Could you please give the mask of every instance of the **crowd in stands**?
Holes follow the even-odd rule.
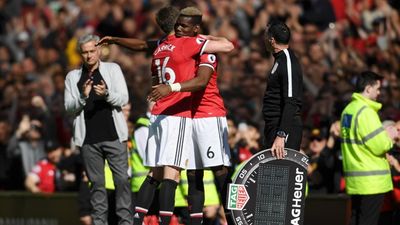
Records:
[[[383,105],[380,116],[382,120],[400,121],[400,63],[400,2],[395,0],[235,0],[200,0],[194,1],[172,0],[172,4],[179,6],[195,4],[203,11],[203,33],[219,36],[225,36],[236,44],[233,53],[219,56],[219,86],[228,114],[233,161],[238,164],[262,148],[263,122],[261,111],[262,98],[266,85],[266,76],[273,63],[273,57],[264,49],[263,34],[268,21],[278,19],[286,22],[292,31],[291,47],[300,59],[304,74],[304,92],[303,119],[305,126],[302,149],[311,159],[309,174],[310,193],[339,193],[343,191],[338,133],[340,113],[351,97],[355,75],[364,70],[372,70],[385,77],[379,100]],[[46,156],[46,143],[53,139],[63,147],[63,157],[58,164],[56,191],[77,191],[82,164],[77,151],[71,143],[71,117],[67,116],[63,105],[64,81],[67,71],[80,66],[80,57],[76,50],[77,38],[86,33],[95,33],[101,36],[133,37],[147,40],[160,38],[162,34],[155,22],[155,12],[169,1],[160,0],[0,0],[0,190],[25,190],[25,178],[33,173],[33,168],[40,159]],[[150,72],[151,56],[146,53],[129,51],[115,45],[102,47],[103,60],[116,62],[121,66],[127,82],[131,104],[131,122],[147,112],[146,96],[152,88]],[[394,150],[393,156],[399,156],[398,152]]]

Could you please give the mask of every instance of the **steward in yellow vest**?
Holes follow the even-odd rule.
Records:
[[[385,153],[391,149],[392,145],[392,141],[383,127],[378,115],[377,111],[381,108],[381,104],[364,97],[358,93],[354,93],[352,97],[352,101],[345,109],[342,114],[341,141],[342,139],[341,148],[342,148],[344,172],[346,183],[346,192],[349,194],[371,194],[384,193],[392,190],[391,171]]]
[[[180,183],[179,183],[175,193],[175,209],[174,214],[176,213],[178,217],[181,217],[183,224],[188,224],[189,220],[189,212],[187,208],[188,206],[187,195],[188,197],[188,183],[186,170],[182,170],[180,173]],[[203,182],[204,186],[204,194],[205,198],[204,207],[206,208],[210,206],[217,206],[217,208],[210,219],[215,219],[220,203],[219,196],[215,185],[213,172],[210,170],[204,170]]]
[[[131,149],[130,163],[132,171],[131,185],[132,191],[134,193],[138,192],[149,171],[149,169],[143,165],[143,161],[142,158],[139,153],[138,150],[134,136],[130,141],[131,141],[131,146],[130,151]],[[142,117],[136,121],[135,127],[135,131],[146,128],[148,127],[150,122],[148,118]],[[147,139],[147,135],[146,137],[139,137],[142,138]]]
[[[204,184],[205,200],[204,205],[206,206],[215,205],[219,205],[220,201],[218,193],[215,185],[213,172],[210,170],[204,170],[203,182]],[[186,170],[182,170],[181,172],[181,176],[179,185],[177,189],[180,189],[179,191],[177,190],[175,200],[175,207],[179,207],[188,206],[187,200],[186,200],[188,193],[188,184],[187,179]]]
[[[356,92],[352,96],[352,100],[346,107],[342,113],[341,118],[341,147],[343,159],[343,166],[346,184],[346,190],[347,194],[351,195],[352,203],[352,208],[351,225],[376,225],[378,222],[380,209],[382,205],[385,193],[393,189],[389,164],[386,158],[386,154],[392,147],[392,139],[397,135],[397,131],[387,130],[383,127],[377,112],[383,106],[375,100],[379,96],[382,78],[376,73],[367,71],[362,73],[358,77],[356,85]]]

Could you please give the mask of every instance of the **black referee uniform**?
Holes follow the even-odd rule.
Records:
[[[271,148],[274,141],[278,133],[283,131],[286,135],[286,140],[285,147],[296,150],[300,149],[302,134],[302,127],[301,112],[303,93],[303,87],[302,70],[298,59],[290,49],[285,49],[273,54],[275,61],[271,71],[267,79],[267,85],[265,94],[263,100],[263,113],[265,124],[265,128],[264,132],[265,138],[265,148]]]

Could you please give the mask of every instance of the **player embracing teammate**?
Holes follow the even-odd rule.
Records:
[[[207,53],[199,55],[196,59],[196,76],[192,79],[185,82],[173,85],[179,85],[179,92],[193,92],[191,95],[192,127],[193,147],[194,151],[190,152],[187,168],[187,172],[189,188],[188,198],[190,214],[190,224],[201,224],[203,216],[202,210],[204,205],[203,169],[209,168],[213,171],[217,188],[221,196],[221,201],[225,207],[226,199],[227,185],[230,181],[230,177],[228,177],[228,168],[230,165],[230,149],[228,143],[228,131],[225,107],[217,85],[217,69],[218,61],[216,55]],[[182,10],[181,15],[178,19],[175,26],[175,31],[177,36],[193,36],[197,34],[195,30],[187,29],[195,18],[201,21],[201,12],[195,8],[191,7]],[[167,85],[162,84],[155,87],[150,95],[150,99],[156,101],[170,95],[174,90]],[[200,35],[200,37],[210,40],[220,40],[224,38]]]
[[[165,7],[158,12],[157,21],[160,26],[168,35],[164,38],[158,41],[154,53],[151,67],[153,79],[157,83],[148,99],[156,102],[151,112],[149,134],[144,165],[151,167],[151,171],[141,187],[135,207],[135,224],[141,225],[153,199],[156,189],[160,186],[159,210],[161,224],[169,224],[174,208],[174,193],[179,180],[179,173],[181,169],[188,169],[188,181],[189,187],[188,200],[191,219],[189,224],[201,224],[203,215],[204,197],[203,168],[212,168],[217,182],[217,187],[221,195],[222,201],[225,206],[227,185],[230,180],[227,167],[230,166],[230,151],[227,139],[227,132],[226,111],[217,86],[217,56],[209,53],[224,52],[230,52],[233,48],[232,43],[225,38],[202,35],[199,35],[202,14],[197,8],[189,7],[182,9],[174,26],[174,31],[168,30],[169,24],[164,21],[171,21],[176,9],[172,7]],[[146,42],[142,40],[112,37],[104,37],[99,43],[114,43],[135,50],[151,49],[154,42]]]
[[[230,52],[234,46],[224,38],[199,35],[202,14],[197,8],[189,7],[182,10],[175,25],[175,35],[170,35],[166,37],[153,53],[152,67],[152,74],[160,84],[155,87],[148,99],[156,101],[150,120],[151,122],[145,164],[152,167],[152,171],[139,192],[139,198],[135,209],[141,219],[146,212],[149,208],[141,207],[149,201],[139,199],[150,199],[154,192],[149,193],[149,183],[154,191],[160,180],[160,212],[161,224],[168,224],[173,213],[174,205],[174,193],[179,180],[179,173],[182,168],[188,168],[189,194],[188,198],[191,217],[191,224],[201,224],[204,201],[203,168],[208,167],[213,168],[221,193],[226,192],[228,169],[230,156],[227,141],[227,127],[223,102],[216,87],[210,89],[194,95],[189,92],[206,87],[212,74],[216,78],[216,55],[203,55],[204,52]],[[203,102],[203,96],[214,97],[215,90],[220,99],[218,107],[212,106],[212,112],[207,104],[207,100]],[[140,224],[142,219],[135,220],[135,224]],[[202,115],[201,110],[205,111]],[[140,194],[143,189],[143,195]]]

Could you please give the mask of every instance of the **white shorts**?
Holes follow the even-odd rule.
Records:
[[[188,161],[188,151],[192,151],[193,147],[192,136],[192,119],[188,118],[165,115],[151,115],[150,117],[149,134],[146,149],[146,156],[144,160],[144,165],[149,167],[172,166],[176,166],[185,169]]]
[[[189,157],[189,163],[187,169],[200,169],[222,165],[229,166],[231,165],[230,158],[230,148],[228,142],[228,129],[226,117],[209,117],[205,118],[197,118],[193,119],[193,136],[194,152],[190,152]]]

